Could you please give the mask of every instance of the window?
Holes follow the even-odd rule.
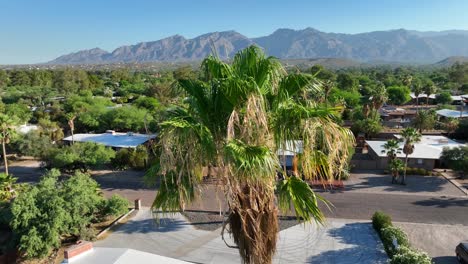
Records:
[[[422,159],[418,159],[417,162],[417,164],[423,164],[423,160]]]

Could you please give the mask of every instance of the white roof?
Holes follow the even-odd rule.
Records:
[[[427,96],[427,94],[426,94],[422,93],[424,94],[420,94],[419,93],[418,98],[426,98]],[[429,97],[430,99],[434,99],[436,98],[436,94],[430,94]],[[410,93],[410,97],[413,99],[417,98],[416,97],[414,93]]]
[[[82,254],[70,259],[67,263],[74,264],[127,264],[144,263],[167,264],[189,264],[189,262],[153,254],[131,249],[123,248],[108,248],[94,247],[91,251],[83,253]]]
[[[23,124],[25,125],[21,125],[16,128],[17,131],[22,134],[26,134],[30,132],[38,129],[38,126],[36,125],[31,125]]]
[[[303,151],[303,141],[301,140],[297,140],[293,141],[287,141],[285,145],[287,145],[285,147],[281,146],[280,147],[277,152],[277,155],[280,156],[293,156],[299,153],[302,153]]]
[[[468,94],[466,94],[464,95],[451,96],[452,100],[455,101],[460,101],[463,99],[461,98],[468,99]]]
[[[155,138],[157,136],[153,135],[128,133],[104,133],[102,134],[76,134],[73,136],[73,140],[77,142],[93,142],[97,143],[102,144],[109,147],[128,148],[135,148],[140,145],[151,139]],[[62,139],[68,141],[72,141],[72,136]]]
[[[441,116],[455,118],[460,118],[460,111],[447,109],[443,109],[436,111],[436,113]],[[468,117],[468,111],[463,111],[462,113],[462,117]]]
[[[414,144],[414,150],[413,154],[409,155],[410,158],[427,159],[439,159],[444,147],[452,148],[461,146],[465,145],[456,142],[443,136],[422,136],[420,142]],[[384,150],[383,145],[388,141],[366,141],[369,147],[380,157],[385,157],[387,156]],[[402,152],[396,155],[399,157],[404,159],[405,155],[402,151],[399,151]],[[400,142],[400,148],[403,149],[404,142]],[[398,138],[401,138],[401,135],[394,135]]]

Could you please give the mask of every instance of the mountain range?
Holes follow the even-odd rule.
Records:
[[[180,35],[176,35],[156,41],[138,43],[134,45],[122,46],[110,52],[97,48],[77,52],[61,56],[47,63],[50,64],[86,64],[129,63],[198,61],[215,52],[222,59],[228,59],[233,57],[237,51],[254,44],[264,49],[267,54],[282,59],[288,59],[335,58],[353,60],[364,63],[381,62],[420,63],[435,63],[449,57],[462,56],[468,56],[468,30],[432,31],[424,32],[401,29],[354,34],[328,33],[311,28],[301,30],[279,29],[267,36],[255,38],[249,38],[235,31],[214,32],[201,35],[192,39],[187,39]]]

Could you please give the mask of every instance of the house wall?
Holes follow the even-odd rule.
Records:
[[[379,170],[384,170],[388,169],[388,157],[380,157],[375,153],[373,149],[369,148],[368,151],[369,154],[372,158],[372,160],[361,160],[353,161],[352,164],[355,169],[370,170],[374,169]],[[408,167],[415,168],[422,168],[427,170],[431,170],[435,168],[435,159],[420,159],[408,158]],[[404,159],[401,160],[404,161]]]

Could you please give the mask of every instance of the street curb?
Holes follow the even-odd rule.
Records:
[[[130,211],[120,217],[116,220],[110,225],[99,233],[98,234],[96,237],[98,239],[104,235],[106,233],[112,228],[118,224],[125,218],[133,212],[136,210],[133,207]]]
[[[444,173],[441,173],[442,176],[451,183],[455,186],[467,196],[468,196],[468,190],[465,188],[459,183],[451,177],[446,176]]]

